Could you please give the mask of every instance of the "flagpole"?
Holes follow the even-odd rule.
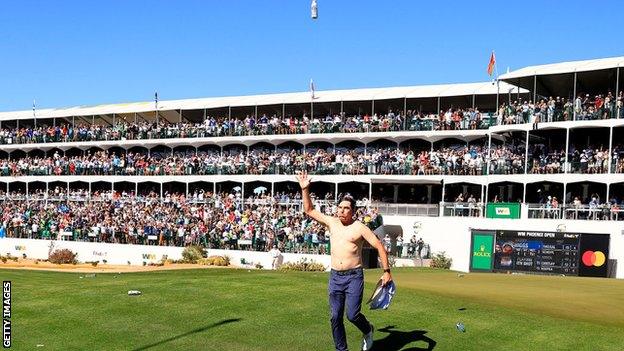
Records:
[[[496,110],[497,116],[500,112],[499,99],[499,77],[497,69],[497,62],[494,49],[493,51],[492,49],[492,57],[494,57],[494,70],[496,78],[497,93],[496,96]],[[498,120],[502,119],[503,116],[499,116]]]
[[[35,103],[35,99],[33,99],[33,112],[34,126],[35,130],[37,127],[36,110]]]
[[[158,128],[159,123],[158,106],[158,94],[159,93],[155,92],[155,106],[156,120],[156,124]]]

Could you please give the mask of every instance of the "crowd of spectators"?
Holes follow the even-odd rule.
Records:
[[[163,120],[156,122],[128,122],[119,119],[112,125],[104,125],[81,123],[76,125],[65,123],[57,125],[42,125],[0,129],[0,144],[18,144],[120,140],[132,140],[237,136],[288,134],[378,132],[401,131],[478,129],[488,128],[494,120],[490,121],[490,117],[484,118],[477,108],[462,109],[458,108],[450,108],[437,114],[428,114],[410,110],[406,113],[368,114],[350,116],[339,114],[311,118],[304,114],[301,118],[291,116],[283,117],[275,115],[271,116],[264,115],[257,117],[248,115],[244,118],[208,117],[201,123],[180,122],[174,123]]]
[[[570,99],[559,97],[550,97],[541,99],[535,103],[530,100],[518,100],[511,103],[504,103],[499,107],[497,117],[497,124],[510,124],[531,123],[536,127],[538,123],[547,122],[567,121],[576,120],[593,120],[615,118],[624,118],[624,110],[623,106],[624,98],[624,92],[620,91],[617,98],[610,92],[593,96],[589,94],[580,94],[574,99]]]
[[[468,175],[483,175],[487,161],[486,147],[480,145],[460,146],[442,147],[433,151],[420,151],[387,147],[369,148],[366,153],[356,150],[339,149],[333,150],[288,150],[280,151],[256,150],[249,152],[200,153],[170,155],[132,153],[122,154],[106,151],[88,152],[82,156],[61,156],[57,151],[50,157],[27,157],[19,159],[0,159],[0,176],[95,175],[136,175],[140,176],[163,175],[264,174],[291,174],[304,169],[313,174],[381,174],[385,175],[394,174],[428,175],[437,174]],[[510,154],[494,149],[496,164],[514,164],[503,160]]]
[[[572,172],[577,173],[595,174],[596,173],[604,173],[608,172],[609,153],[607,149],[602,146],[599,147],[595,146],[590,146],[583,148],[578,148],[572,147],[569,157],[571,164]]]
[[[598,220],[624,220],[624,212],[622,212],[622,205],[624,205],[620,197],[613,196],[609,201],[603,201],[598,193],[593,193],[585,199],[581,196],[569,194],[566,195],[566,202],[565,207],[557,196],[550,195],[545,193],[540,189],[538,192],[538,203],[529,207],[529,218],[579,219]]]
[[[537,144],[529,146],[529,173],[534,174],[548,174],[563,173],[566,162],[566,155],[564,150],[551,149],[543,144]]]
[[[102,126],[104,125],[80,123],[76,125],[65,123],[57,125],[43,125],[0,129],[0,144],[15,144],[88,141],[160,139],[232,136],[271,135],[280,134],[379,132],[409,130],[420,130],[473,129],[486,127],[481,125],[481,113],[475,109],[464,110],[458,109],[450,110],[452,117],[447,120],[444,113],[438,115],[429,115],[409,110],[407,114],[390,112],[386,114],[380,114],[347,116],[343,114],[337,114],[311,118],[305,115],[299,118],[291,116],[284,117],[263,115],[257,118],[248,114],[245,118],[207,117],[202,123],[191,123],[187,122],[171,123],[167,121],[151,122],[127,122],[119,119],[114,125]]]
[[[615,118],[624,118],[624,91],[615,96],[612,92],[591,96],[587,94],[580,94],[574,99],[555,97],[542,98],[538,102],[517,100],[512,103],[502,103],[496,113],[483,114],[478,108],[451,107],[442,109],[436,114],[413,110],[403,111],[390,111],[385,114],[365,114],[348,116],[344,114],[329,114],[324,117],[294,116],[263,115],[259,116],[249,115],[243,118],[208,116],[200,123],[183,122],[172,123],[161,118],[153,122],[131,122],[119,117],[111,126],[85,123],[49,125],[31,125],[12,128],[4,127],[0,129],[0,144],[17,144],[63,142],[184,138],[286,134],[374,132],[435,130],[454,130],[483,129],[495,125],[525,123],[532,123],[536,126],[542,122],[577,120],[589,120]]]
[[[215,194],[201,191],[188,195],[167,192],[161,199],[155,192],[144,196],[136,196],[132,193],[105,192],[88,195],[83,190],[67,194],[63,189],[57,188],[26,199],[22,194],[0,194],[0,226],[9,237],[19,237],[116,243],[179,246],[195,244],[211,248],[267,251],[275,244],[284,252],[315,253],[329,253],[329,241],[325,228],[304,215],[295,194],[256,195],[242,200],[240,192]],[[373,230],[381,224],[382,220],[377,209],[369,206],[357,207],[356,216]],[[337,209],[334,203],[315,199],[314,204],[321,211],[330,215]]]

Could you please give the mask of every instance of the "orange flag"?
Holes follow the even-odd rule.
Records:
[[[496,62],[494,51],[492,51],[487,69],[487,71],[488,75],[492,76]]]

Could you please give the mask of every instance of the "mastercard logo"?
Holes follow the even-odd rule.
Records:
[[[582,261],[585,266],[592,267],[592,266],[599,267],[603,265],[606,261],[606,257],[604,253],[600,251],[585,251],[582,256]]]

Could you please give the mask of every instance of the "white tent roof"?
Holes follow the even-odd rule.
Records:
[[[503,94],[514,92],[527,93],[526,89],[519,88],[504,82],[500,82],[498,87],[491,82],[469,83],[434,85],[359,89],[315,91],[314,103],[349,101],[365,101],[391,99],[414,98],[429,98],[474,95],[493,95],[499,92]],[[159,111],[186,110],[270,105],[285,104],[299,104],[308,103],[312,101],[310,92],[297,92],[295,93],[287,93],[241,96],[159,101],[158,106]],[[36,111],[37,118],[59,118],[77,116],[92,116],[128,113],[139,113],[155,111],[155,102],[142,102],[100,105],[90,106],[80,106],[64,108],[41,109]],[[0,112],[0,120],[33,119],[33,110],[24,110],[22,111]]]
[[[503,80],[540,75],[562,74],[567,73],[591,71],[613,68],[624,66],[624,57],[615,57],[611,58],[606,58],[590,60],[577,61],[531,66],[520,69],[501,75],[499,78]]]

